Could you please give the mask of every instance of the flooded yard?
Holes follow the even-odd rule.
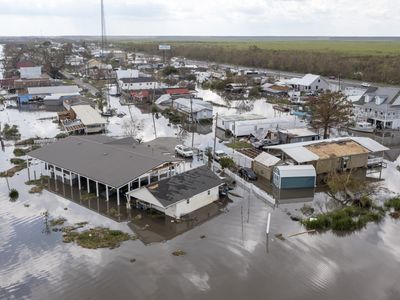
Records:
[[[48,187],[38,194],[29,194],[28,175],[26,168],[10,178],[0,178],[0,299],[257,299],[389,299],[400,299],[400,239],[398,234],[400,222],[387,216],[379,223],[371,223],[364,229],[342,237],[330,231],[319,234],[305,234],[289,237],[306,229],[301,224],[290,219],[287,213],[296,214],[303,205],[323,201],[326,194],[307,191],[277,196],[281,198],[277,206],[269,205],[254,194],[248,192],[239,184],[223,199],[199,212],[198,216],[190,222],[174,223],[168,218],[160,218],[134,210],[129,210],[123,205],[116,207],[115,201],[105,202],[103,198],[85,201],[79,190],[52,180],[48,182]],[[140,239],[126,241],[117,249],[84,249],[74,243],[63,243],[62,233],[49,230],[46,212],[53,218],[64,217],[67,225],[86,221],[89,228],[100,226],[140,235]],[[111,107],[126,114],[123,118],[113,117],[109,118],[107,135],[124,136],[123,123],[133,120],[142,124],[138,135],[145,141],[164,136],[178,137],[188,146],[192,141],[192,133],[172,124],[161,115],[154,119],[152,113],[144,113],[136,106],[121,106],[117,97],[111,97]],[[57,116],[55,112],[37,111],[19,111],[15,109],[6,109],[0,112],[0,122],[18,125],[22,138],[35,137],[54,137],[61,130],[50,118]],[[382,171],[383,186],[394,193],[400,193],[400,172],[395,168],[400,162],[398,158]],[[252,102],[249,112],[271,117],[275,115],[271,105],[261,99]],[[194,146],[201,148],[213,146],[214,130],[214,125],[207,134],[193,133]],[[10,167],[14,148],[12,142],[6,142],[6,147],[0,151],[0,172]],[[210,91],[199,90],[199,96],[221,105],[227,104],[222,98]],[[230,107],[214,106],[214,113],[234,114],[241,111],[233,107],[240,102],[235,101]],[[9,188],[18,189],[19,197],[14,202],[9,199]],[[268,212],[272,215],[270,234],[267,239],[266,230]],[[187,169],[202,164],[200,158],[187,162]],[[181,250],[187,254],[176,257],[171,253]],[[226,149],[223,144],[217,143],[217,149]],[[286,239],[276,238],[281,233]]]

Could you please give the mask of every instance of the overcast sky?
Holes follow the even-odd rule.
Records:
[[[105,0],[107,34],[112,35],[248,35],[269,36],[274,35],[297,36],[400,36],[400,0]],[[98,35],[100,31],[100,0],[0,0],[0,36],[29,35]]]

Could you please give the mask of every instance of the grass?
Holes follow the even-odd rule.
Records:
[[[1,172],[0,173],[0,177],[12,177],[18,172],[26,168],[26,165],[24,164],[19,164],[21,165],[17,165],[5,171]]]
[[[226,146],[231,148],[234,149],[238,149],[251,148],[253,147],[250,143],[238,141],[237,142],[227,143]]]
[[[107,248],[112,249],[116,248],[120,246],[122,242],[135,238],[128,234],[118,230],[112,230],[107,228],[97,227],[91,229],[80,232],[73,231],[64,232],[63,237],[63,241],[66,243],[74,242],[80,246],[84,248],[90,249]]]
[[[397,219],[399,219],[400,217],[400,196],[399,196],[392,198],[385,202],[384,206],[388,209],[391,210],[389,214],[392,218]]]
[[[348,232],[363,229],[369,222],[378,222],[385,216],[384,211],[380,208],[375,207],[370,209],[357,206],[348,206],[331,212],[323,213],[318,215],[313,218],[305,219],[301,220],[301,223],[309,230],[320,230],[318,231],[331,230],[341,232]]]
[[[15,148],[13,152],[13,153],[16,157],[20,157],[26,155],[26,154],[28,151],[29,150],[25,150],[20,148]]]
[[[37,180],[30,180],[24,183],[27,185],[34,185],[29,191],[29,193],[33,194],[36,193],[41,193],[46,186],[48,186],[41,180],[48,178],[48,176],[41,176],[41,178]]]
[[[63,225],[66,221],[66,219],[61,217],[58,217],[60,218],[50,220],[49,222],[50,226],[59,226]]]
[[[11,158],[10,161],[12,164],[17,165],[21,165],[26,163],[26,160],[19,158]]]

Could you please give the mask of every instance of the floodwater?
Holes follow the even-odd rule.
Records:
[[[63,195],[45,190],[40,194],[28,194],[29,187],[23,183],[28,180],[27,170],[23,170],[10,179],[0,178],[0,299],[243,299],[372,299],[400,299],[400,239],[398,235],[400,222],[387,217],[379,224],[371,224],[365,229],[350,235],[338,236],[330,232],[312,235],[304,234],[281,241],[274,236],[281,232],[285,237],[305,230],[299,223],[290,220],[286,212],[296,213],[303,203],[282,202],[276,207],[271,207],[254,195],[248,195],[240,185],[229,195],[230,202],[214,217],[190,230],[176,236],[168,235],[167,241],[147,244],[139,240],[125,242],[118,249],[83,249],[76,245],[63,243],[61,233],[48,230],[48,225],[42,213],[47,210],[51,217],[65,217],[70,224],[83,221],[89,221],[88,227],[103,226],[130,232],[138,229],[96,212],[97,202],[88,210],[84,205],[65,199]],[[8,109],[0,113],[0,121],[19,125],[23,138],[34,136],[52,137],[60,130],[50,120],[38,121],[39,118],[50,117],[55,113],[43,112],[24,112]],[[191,134],[182,132],[178,126],[168,126],[168,121],[162,117],[155,120],[157,136],[177,136],[187,143],[191,143]],[[383,171],[383,185],[395,193],[400,193],[400,172],[396,170],[399,160],[388,163],[388,168]],[[140,132],[144,140],[154,139],[153,119],[151,114],[144,114],[132,105],[131,110],[133,118],[143,120],[143,128]],[[123,118],[110,117],[109,135],[123,135],[122,122],[130,119],[129,108],[119,106],[118,99],[112,98],[112,106],[128,114]],[[13,146],[9,144],[0,154],[1,171],[10,166]],[[204,135],[194,134],[194,142],[196,146],[212,145],[213,132]],[[267,114],[271,112],[261,99],[254,104],[253,113]],[[18,189],[20,196],[14,203],[8,199],[8,187]],[[270,234],[266,239],[267,213],[272,214]],[[186,252],[186,256],[176,257],[170,254],[179,249]],[[217,106],[216,111],[233,110]],[[313,201],[319,201],[322,194],[317,194]],[[303,198],[309,203],[308,193]]]

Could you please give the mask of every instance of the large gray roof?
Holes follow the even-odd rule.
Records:
[[[160,181],[159,182],[147,187],[148,191],[156,198],[157,198],[164,207],[170,206],[170,205],[198,194],[220,185],[224,182],[206,166],[202,166]]]
[[[178,144],[178,140],[174,138],[167,138],[157,139],[149,143],[138,144],[132,141],[131,145],[126,138],[119,140],[104,136],[72,136],[58,141],[28,153],[29,156],[33,157],[73,172],[116,188],[121,187],[152,169],[165,163],[182,160],[175,157],[173,151],[171,151],[171,144]]]

